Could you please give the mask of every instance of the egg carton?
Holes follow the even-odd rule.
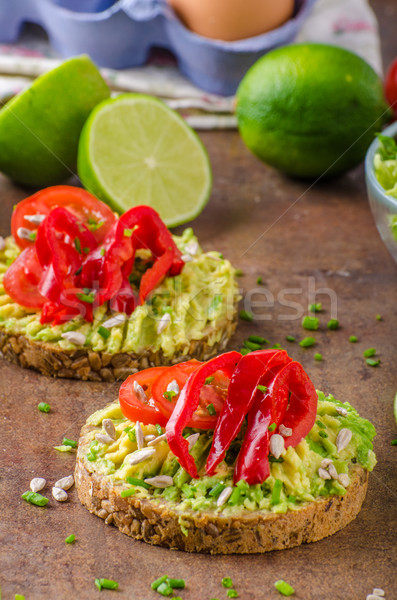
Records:
[[[261,56],[272,49],[292,42],[297,34],[302,23],[316,0],[297,0],[293,17],[277,29],[251,38],[230,42],[210,39],[196,34],[186,28],[165,0],[0,0],[0,43],[16,42],[24,22],[39,24],[47,33],[51,45],[62,56],[67,57],[87,53],[98,66],[119,69],[144,65],[152,47],[160,47],[171,51],[176,57],[180,71],[197,86],[209,92],[226,96],[234,94],[240,81],[249,67]]]

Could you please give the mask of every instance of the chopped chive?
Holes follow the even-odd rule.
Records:
[[[240,310],[239,315],[242,320],[249,321],[249,322],[253,321],[254,317],[253,313],[249,311],[247,311],[243,309],[244,310]]]
[[[319,428],[324,429],[326,428],[326,424],[325,426],[320,420],[316,420],[316,423]]]
[[[74,240],[74,244],[75,248],[80,255],[81,253],[81,243],[79,238],[77,236]]]
[[[111,334],[110,330],[103,326],[99,326],[98,331],[98,333],[103,337],[101,338],[107,339],[109,338]]]
[[[380,363],[381,362],[380,359],[377,359],[367,358],[366,361],[367,364],[372,367],[377,367]]]
[[[95,578],[95,583],[96,587],[100,590],[105,589],[116,590],[118,587],[118,583],[115,581],[101,578],[101,579]]]
[[[57,446],[54,446],[54,450],[55,449],[60,452],[72,452],[73,450],[73,448],[71,446],[67,445],[61,445]]]
[[[74,534],[69,535],[65,540],[65,543],[68,544],[72,544],[74,543],[76,539]]]
[[[214,498],[217,498],[225,488],[226,486],[223,484],[219,482],[209,491],[208,495]]]
[[[83,247],[83,251],[86,255],[87,254],[90,252],[90,248],[88,247]]]
[[[356,343],[358,342],[358,338],[354,335],[353,335],[349,337],[349,342],[352,343]]]
[[[284,461],[284,459],[282,457],[276,458],[271,455],[269,455],[268,460],[272,463],[283,463]]]
[[[305,316],[302,321],[302,327],[307,330],[318,330],[319,324],[319,319],[316,317],[309,316]]]
[[[163,575],[152,582],[151,587],[153,590],[157,590],[160,584],[166,582],[168,579],[168,575]]]
[[[20,594],[15,594],[14,599],[15,600],[25,600],[25,596]],[[0,599],[1,600],[1,596]]]
[[[76,296],[83,302],[90,303],[88,304],[93,304],[95,299],[95,292],[92,291],[88,293],[77,293]]]
[[[308,310],[313,313],[321,312],[322,310],[322,303],[312,303],[314,304],[309,304]]]
[[[169,586],[167,581],[163,581],[165,582],[160,583],[156,590],[160,595],[165,596],[170,596],[173,592],[172,587]]]
[[[393,446],[397,446],[397,439],[393,440],[391,442],[392,447]]]
[[[185,588],[186,585],[184,580],[182,579],[177,579],[169,578],[168,580],[168,584],[173,588],[177,589],[181,589]]]
[[[241,490],[239,487],[235,487],[232,492],[228,500],[228,504],[232,505],[230,506],[235,506],[238,502],[241,496]]]
[[[328,434],[324,431],[322,430],[320,431],[319,432],[319,436],[323,438],[328,438]]]
[[[276,423],[273,422],[272,424],[268,426],[268,430],[271,432],[273,432],[276,428],[277,427]]]
[[[250,353],[252,351],[245,347],[244,347],[240,349],[240,353],[244,356]]]
[[[266,386],[262,385],[258,384],[260,385],[257,385],[257,389],[262,392],[265,393],[267,392],[268,388]]]
[[[295,496],[293,495],[289,495],[288,498],[288,502],[295,504],[297,500]]]
[[[258,276],[257,279],[257,284],[260,285],[263,283],[263,278],[260,276]]]
[[[156,424],[155,423],[155,427],[158,434],[161,435],[163,434],[163,430],[161,426],[162,425]]]
[[[127,435],[130,441],[134,443],[136,442],[136,434],[135,429],[130,429],[127,431]],[[126,432],[126,429],[125,430]]]
[[[76,448],[77,446],[77,441],[72,440],[67,438],[63,438],[62,444],[66,446],[71,446],[69,447]]]
[[[29,235],[29,240],[31,241],[35,241],[37,236],[37,231],[32,231]]]
[[[104,223],[104,221],[97,222],[95,219],[89,218],[88,221],[89,224],[88,227],[90,231],[95,231],[101,227]]]
[[[236,269],[235,270],[235,276],[240,277],[244,275],[244,273],[242,269],[238,268]]]
[[[30,503],[39,506],[46,506],[49,501],[49,499],[45,497],[38,493],[30,491],[28,491],[22,494],[21,498]]]
[[[295,591],[293,587],[289,584],[283,580],[277,580],[274,585],[278,592],[285,596],[290,596],[295,593],[293,592]]]
[[[124,228],[124,236],[128,238],[131,238],[133,231],[134,230],[130,229],[126,228],[125,230]]]
[[[286,339],[287,341],[291,342],[295,342],[296,340],[296,338],[294,336],[288,335],[287,334]]]
[[[233,589],[229,589],[227,592],[227,596],[230,598],[237,598],[238,596],[238,595],[237,591]]]
[[[211,384],[214,379],[214,376],[210,376],[206,378],[204,383],[206,384],[204,385],[208,385]]]
[[[233,588],[233,583],[231,578],[230,577],[226,577],[222,579],[222,586],[226,588]]]
[[[339,327],[339,321],[336,319],[331,319],[327,324],[328,329],[331,330],[337,330]]]
[[[80,275],[82,271],[82,266],[73,274],[76,276]]]
[[[273,487],[271,499],[271,506],[273,506],[279,504],[280,502],[281,491],[283,486],[283,482],[281,480],[277,479],[276,479]]]
[[[100,250],[100,255],[103,257],[105,254],[105,249],[103,246]]]
[[[314,359],[317,361],[322,361],[323,359],[323,357],[321,353],[317,353],[314,355]]]
[[[172,400],[177,394],[174,390],[169,390],[171,391],[166,391],[163,393],[163,397],[167,400],[171,402]]]
[[[265,344],[269,343],[270,342],[266,339],[260,336],[254,335],[252,335],[248,337],[248,341],[262,345]]]
[[[245,340],[243,343],[244,346],[250,350],[253,351],[262,349],[262,345],[252,342],[248,340]]]
[[[311,337],[306,337],[298,343],[302,347],[307,348],[312,346],[316,344],[316,342],[315,338]]]
[[[212,416],[215,416],[217,414],[214,406],[211,402],[210,404],[208,404],[206,408],[207,408],[208,413]]]
[[[51,408],[49,404],[44,402],[40,402],[37,407],[39,411],[47,413],[50,412]]]
[[[129,497],[135,494],[136,492],[135,488],[130,488],[125,490],[124,490],[120,492],[120,496],[123,498]]]
[[[376,318],[376,320],[380,321],[382,320],[382,316],[379,314],[377,314],[375,318]]]
[[[369,348],[363,352],[363,356],[366,358],[368,358],[373,357],[376,353],[376,349],[374,348]]]
[[[147,489],[151,489],[151,488],[150,484],[149,484],[144,481],[140,479],[128,476],[127,478],[126,476],[126,481],[130,484],[135,486],[139,486],[144,488]]]

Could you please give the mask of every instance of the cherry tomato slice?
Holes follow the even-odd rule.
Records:
[[[397,56],[391,64],[387,72],[385,80],[385,94],[386,98],[390,105],[394,113],[394,119],[397,119]]]
[[[24,250],[8,268],[4,276],[3,284],[6,292],[13,300],[23,307],[39,309],[45,304],[46,298],[42,296],[38,290],[38,286],[42,272],[42,268],[37,257],[35,246],[30,246]]]
[[[120,388],[119,397],[121,409],[125,417],[133,421],[138,421],[144,424],[158,424],[162,426],[166,425],[168,419],[157,407],[152,398],[152,387],[157,378],[163,373],[168,370],[168,367],[155,367],[141,371],[129,376],[123,383]],[[137,382],[145,391],[147,402],[143,401],[134,391],[134,382]]]
[[[108,232],[117,219],[111,209],[84,189],[70,186],[54,186],[42,190],[25,199],[17,204],[12,215],[11,227],[12,235],[21,249],[32,245],[33,241],[18,237],[18,228],[24,228],[34,232],[38,229],[40,223],[32,223],[27,218],[39,215],[47,216],[55,207],[63,207],[67,209],[77,218],[90,227],[98,244],[102,243]]]

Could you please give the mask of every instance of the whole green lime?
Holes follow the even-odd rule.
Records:
[[[9,101],[0,112],[0,171],[19,183],[35,187],[52,185],[61,182],[75,173],[76,167],[79,136],[85,121],[93,108],[100,102],[109,97],[110,91],[94,63],[86,56],[79,56],[66,61],[56,68],[36,79],[32,85]]]
[[[364,157],[367,149],[375,134],[390,117],[389,110],[384,98],[382,83],[375,71],[362,59],[354,53],[335,46],[308,43],[288,46],[274,50],[257,61],[246,74],[237,91],[237,115],[239,130],[243,140],[249,149],[262,160],[288,174],[300,177],[311,178],[343,172],[357,165]]]

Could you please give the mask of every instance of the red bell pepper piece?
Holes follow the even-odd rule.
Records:
[[[257,386],[261,381],[264,373],[271,373],[291,360],[285,351],[275,350],[259,350],[244,356],[238,364],[232,376],[228,391],[228,394],[217,422],[214,433],[212,446],[207,460],[206,471],[208,475],[213,475],[216,467],[223,459],[229,446],[238,433],[246,415],[250,410],[258,393]]]
[[[171,450],[178,459],[181,466],[194,478],[198,478],[197,468],[193,458],[190,454],[188,448],[188,442],[184,439],[182,434],[183,430],[192,417],[199,404],[200,398],[200,391],[204,384],[206,379],[218,370],[222,371],[230,378],[234,370],[241,357],[240,353],[233,351],[224,354],[212,359],[205,363],[198,369],[192,373],[182,390],[171,416],[166,426],[167,441]]]

